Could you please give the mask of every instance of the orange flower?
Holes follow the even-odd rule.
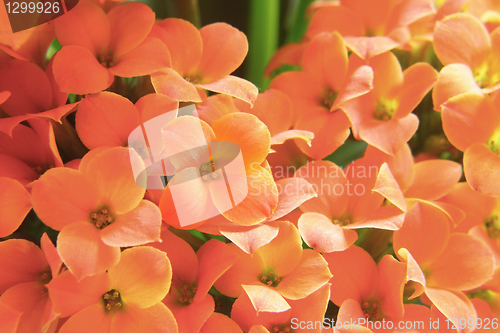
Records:
[[[135,182],[132,172],[131,162],[143,166],[142,161],[134,151],[126,148],[112,148],[101,152],[91,153],[84,157],[78,170],[67,168],[55,168],[48,171],[33,184],[32,201],[35,212],[44,223],[56,230],[60,230],[57,245],[58,251],[69,270],[80,280],[84,277],[106,271],[117,263],[120,257],[120,247],[135,246],[159,240],[161,221],[160,211],[154,204],[143,199],[145,189],[138,186]]]
[[[278,195],[276,185],[269,171],[261,166],[270,150],[270,135],[266,126],[255,116],[243,113],[227,114],[214,123],[212,127],[195,117],[181,117],[173,120],[162,129],[166,152],[175,169],[175,174],[170,180],[159,204],[164,221],[177,227],[187,225],[191,228],[211,217],[220,214],[236,224],[253,225],[261,222],[270,217],[277,205]]]
[[[147,5],[140,3],[129,3],[118,6],[106,13],[91,0],[80,0],[77,6],[72,10],[54,21],[57,39],[63,47],[54,55],[54,76],[62,91],[69,93],[80,94],[96,93],[106,89],[113,83],[115,75],[122,77],[130,77],[147,75],[170,65],[170,58],[168,50],[160,40],[147,37],[155,21],[155,14]]]
[[[304,52],[302,60],[302,71],[291,71],[280,74],[271,82],[271,88],[280,90],[286,93],[292,102],[294,117],[293,125],[294,129],[314,132],[314,137],[311,148],[306,142],[296,141],[300,149],[311,158],[322,159],[342,145],[349,135],[350,122],[346,115],[340,110],[345,103],[367,93],[372,89],[373,71],[369,66],[363,65],[357,66],[348,58],[346,49],[341,36],[337,33],[325,33],[318,35],[310,41]]]
[[[282,312],[256,312],[250,298],[244,293],[236,300],[232,307],[231,316],[234,321],[236,321],[245,332],[260,333],[302,332],[317,333],[322,332],[322,325],[317,325],[318,322],[323,323],[323,318],[328,304],[329,292],[329,284],[328,283],[308,296],[298,300],[289,300],[291,308]]]
[[[16,332],[45,332],[54,328],[57,323],[57,315],[53,308],[46,286],[49,282],[59,274],[62,266],[62,262],[48,237],[45,233],[41,239],[41,249],[34,244],[23,239],[10,239],[0,243],[0,304],[11,308],[21,314]]]
[[[397,47],[405,45],[411,37],[408,25],[434,12],[434,1],[428,0],[396,1],[388,0],[379,1],[347,0],[341,0],[338,6],[327,4],[322,8],[315,10],[311,19],[306,35],[310,38],[324,31],[337,31],[342,35],[347,46],[361,58],[368,59]]]
[[[189,244],[165,229],[162,233],[162,243],[155,243],[151,245],[167,253],[171,263],[173,272],[171,289],[162,302],[171,310],[178,324],[179,332],[192,333],[197,333],[214,311],[214,300],[208,293],[214,282],[236,261],[237,257],[224,243],[214,239],[207,242],[195,253]]]
[[[446,318],[471,318],[475,320],[477,316],[475,309],[462,291],[477,288],[493,277],[494,261],[492,253],[483,242],[467,234],[451,233],[452,226],[449,216],[433,204],[423,201],[413,201],[411,207],[407,213],[403,227],[394,233],[394,249],[400,259],[407,264],[407,280],[411,281],[416,290],[410,298],[416,297],[425,292],[426,296]],[[471,328],[466,328],[461,332],[471,332]]]
[[[496,30],[490,35],[481,21],[469,14],[457,13],[446,17],[442,21],[437,23],[434,33],[434,47],[436,54],[445,67],[440,71],[439,76],[433,91],[434,110],[441,111],[442,105],[452,97],[467,92],[482,94],[483,93],[490,93],[500,88],[500,68],[497,60],[500,55],[500,30]]]
[[[490,170],[499,170],[500,166],[500,98],[499,94],[492,100],[487,96],[475,93],[467,93],[453,97],[444,104],[442,117],[444,132],[451,143],[464,153],[464,171],[467,181],[473,189],[485,195],[494,196],[500,195],[500,183],[498,177]]]
[[[62,274],[48,285],[50,295],[53,299],[55,308],[60,310],[63,316],[72,316],[61,326],[60,333],[95,332],[107,332],[111,333],[126,332],[159,332],[178,333],[177,326],[171,311],[160,301],[169,291],[172,276],[172,272],[169,260],[163,252],[150,247],[138,247],[125,250],[122,254],[119,262],[107,272],[83,279],[79,283],[68,271]],[[68,297],[69,290],[73,297]]]
[[[386,328],[390,326],[386,323],[390,321],[396,330],[399,322],[410,320],[422,320],[427,328],[421,331],[430,332],[428,325],[429,319],[432,315],[428,308],[416,305],[403,305],[403,289],[406,282],[406,265],[396,260],[390,255],[385,255],[377,265],[367,252],[356,246],[352,246],[344,251],[324,254],[324,258],[328,261],[333,276],[330,282],[330,299],[340,308],[337,320],[338,326],[335,332],[352,332],[358,329],[364,332],[381,331],[374,328],[378,322],[385,321]],[[367,329],[357,326],[348,328],[343,324],[352,322],[356,325],[361,325],[367,327]]]
[[[161,39],[168,48],[172,59],[172,68],[164,68],[150,77],[156,92],[164,94],[179,101],[192,102],[200,102],[206,98],[204,91],[207,90],[236,97],[252,104],[257,97],[258,89],[249,81],[230,75],[235,70],[241,65],[248,51],[248,44],[245,34],[225,23],[216,23],[205,26],[198,31],[191,23],[180,19],[169,18],[155,25],[152,30],[150,36]]]
[[[354,229],[367,227],[390,230],[398,230],[403,223],[406,207],[403,196],[387,164],[378,164],[372,159],[364,158],[355,161],[346,168],[345,172],[332,162],[326,161],[313,161],[298,170],[296,176],[303,178],[312,184],[319,196],[303,203],[299,208],[305,213],[299,218],[298,226],[304,241],[311,247],[317,251],[322,252],[343,251],[353,244],[357,238],[357,234]],[[388,200],[391,204],[383,205],[384,200]]]
[[[299,233],[296,227],[288,222],[279,222],[279,233],[272,241],[265,245],[260,247],[251,255],[241,251],[235,244],[228,245],[240,256],[237,262],[219,279],[215,282],[215,286],[222,294],[232,297],[239,297],[243,293],[247,293],[256,312],[282,312],[291,308],[285,299],[294,300],[305,298],[323,286],[331,276],[327,263],[319,253],[309,249],[303,250]]]
[[[230,318],[220,313],[214,312],[207,320],[204,324],[199,333],[219,333],[222,327],[224,328],[224,333],[243,333],[240,327]]]
[[[402,72],[401,65],[392,52],[386,52],[370,59],[369,63],[374,72],[373,90],[357,99],[344,104],[343,109],[351,121],[353,134],[357,139],[361,139],[387,153],[393,155],[399,147],[408,141],[417,129],[419,121],[416,115],[411,113],[433,86],[437,78],[437,72],[427,63],[416,63]],[[363,63],[359,58],[355,58],[350,61]]]

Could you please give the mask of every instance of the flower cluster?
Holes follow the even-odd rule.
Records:
[[[247,333],[334,332],[499,332],[500,300],[500,6],[493,0],[324,0],[312,2],[303,14],[310,21],[302,39],[278,48],[263,74],[271,79],[269,89],[263,91],[249,81],[231,74],[243,64],[250,46],[244,33],[224,22],[198,27],[180,18],[157,19],[151,7],[139,2],[80,0],[74,9],[50,22],[22,32],[0,34],[0,332],[54,333],[95,332]]]

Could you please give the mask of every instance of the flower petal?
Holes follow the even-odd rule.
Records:
[[[5,333],[16,333],[22,313],[16,310],[1,302],[0,303],[0,330]]]
[[[357,233],[353,230],[344,229],[337,225],[335,225],[325,216],[321,214],[310,212],[312,213],[305,213],[299,218],[298,225],[299,230],[302,237],[308,246],[319,252],[326,252],[343,251],[351,246],[358,238]]]
[[[309,182],[301,178],[294,177],[290,178],[281,179],[276,182],[278,189],[279,196],[278,200],[278,204],[274,212],[269,219],[272,221],[277,220],[291,212],[305,202],[317,196],[317,195],[312,186]]]
[[[214,312],[207,320],[201,329],[199,333],[243,333],[243,332],[236,322],[227,316],[221,313]]]
[[[168,96],[178,101],[189,102],[194,102],[199,103],[203,101],[198,91],[194,85],[183,78],[174,70],[170,68],[163,68],[161,71],[151,74],[151,82],[156,93],[160,93]]]
[[[19,181],[6,177],[0,177],[0,221],[3,221],[0,225],[0,237],[5,237],[10,235],[19,227],[26,216],[31,209],[31,199],[29,194],[25,187]]]
[[[100,231],[93,225],[87,222],[77,222],[68,225],[62,229],[58,236],[57,243],[58,252],[65,264],[75,277],[79,281],[85,277],[104,272],[117,264],[120,258],[120,247],[110,247],[103,243],[100,237]]]
[[[260,312],[282,312],[291,309],[289,305],[285,300],[276,290],[264,285],[241,285],[250,299],[254,308],[258,314]]]
[[[59,332],[62,333],[85,333],[91,331],[97,333],[109,333],[113,317],[107,315],[103,308],[102,304],[95,304],[86,308],[72,316],[64,323]]]
[[[244,226],[233,226],[220,228],[220,233],[237,245],[240,249],[249,254],[253,254],[253,252],[262,246],[267,244],[277,236],[280,228],[275,224],[266,223],[248,227]]]
[[[362,36],[364,29],[363,24],[358,13],[345,6],[333,6],[322,8],[314,13],[311,19],[306,35],[310,38],[323,31],[336,31],[343,36]]]
[[[464,154],[464,171],[467,181],[473,189],[484,195],[493,196],[500,196],[500,188],[499,179],[496,174],[491,172],[491,170],[498,170],[500,167],[500,156],[495,155],[485,144],[476,143],[469,147]]]
[[[209,316],[213,314],[215,305],[212,295],[206,295],[202,300],[192,303],[186,306],[181,306],[175,309],[164,301],[163,302],[171,308],[175,317],[177,324],[179,332],[194,333],[198,333],[203,325],[206,321]]]
[[[112,288],[118,290],[125,301],[141,308],[148,308],[160,302],[166,295],[170,287],[172,276],[172,269],[166,253],[151,247],[136,247],[123,251],[119,263],[108,270],[108,274]]]
[[[197,87],[214,92],[228,95],[239,99],[252,105],[256,101],[258,93],[258,88],[251,82],[241,78],[232,75],[228,75],[221,78],[216,81],[201,84],[197,84]]]

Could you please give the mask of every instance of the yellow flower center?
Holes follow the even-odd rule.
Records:
[[[342,216],[333,217],[331,221],[332,221],[333,224],[342,227],[346,226],[352,223],[353,222],[351,217],[350,216],[340,215]]]
[[[271,269],[270,269],[266,271],[260,276],[260,281],[264,284],[265,284],[271,287],[277,287],[281,281],[282,279],[282,277],[277,276],[277,274]]]
[[[201,81],[201,78],[197,75],[193,75],[191,76],[187,76],[184,78],[186,81],[196,85],[197,83],[198,85]]]
[[[487,144],[488,148],[494,153],[497,155],[500,155],[500,131],[498,130],[488,139]]]
[[[210,162],[205,163],[201,166],[199,170],[202,180],[205,181],[214,180],[218,178],[218,176],[215,172],[215,163],[212,161],[208,161]]]
[[[119,291],[118,291],[114,289],[109,290],[109,291],[102,295],[102,298],[104,303],[104,307],[106,311],[109,311],[116,310],[123,307],[123,302],[120,294]]]
[[[361,307],[364,315],[367,320],[372,321],[379,321],[383,319],[383,317],[379,308],[379,304],[376,302],[370,301],[366,301],[361,304]]]
[[[500,222],[498,214],[491,214],[483,220],[483,223],[486,229],[486,231],[489,237],[493,239],[500,237]]]
[[[97,229],[102,229],[114,222],[114,219],[108,211],[107,209],[103,209],[95,211],[91,214],[90,219],[91,217],[91,222],[94,224]]]
[[[398,106],[398,101],[394,99],[392,99],[380,98],[377,102],[377,104],[374,112],[373,113],[373,118],[380,121],[386,121],[391,120],[397,110]]]
[[[42,272],[39,277],[39,281],[44,285],[48,284],[52,279],[52,274],[50,270],[47,270],[49,271]]]
[[[487,60],[478,66],[474,68],[473,73],[474,80],[475,80],[479,87],[484,88],[492,85],[500,81],[500,75],[497,71],[493,69],[493,63],[491,60]]]
[[[178,290],[179,294],[178,302],[184,305],[188,305],[192,303],[197,290],[197,287],[198,286],[186,283]]]

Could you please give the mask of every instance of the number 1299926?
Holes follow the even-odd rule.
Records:
[[[61,9],[59,2],[51,2],[5,2],[6,9],[8,14],[14,14],[21,13],[19,14],[30,13],[37,13],[54,14],[59,13]]]

